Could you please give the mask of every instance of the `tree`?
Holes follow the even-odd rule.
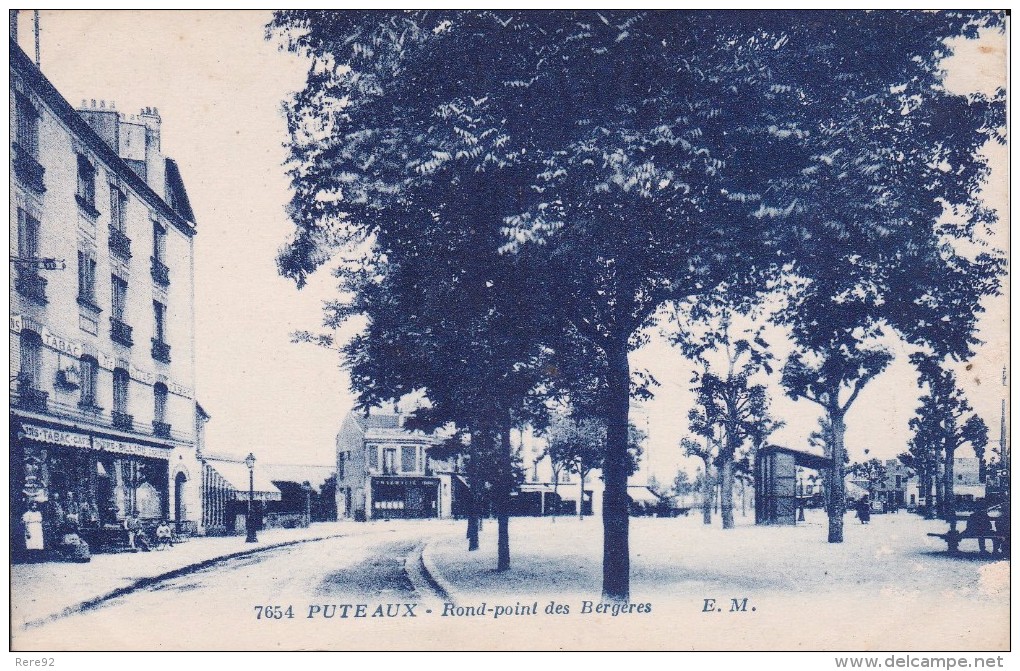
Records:
[[[938,498],[938,512],[948,521],[955,520],[954,461],[957,448],[969,443],[978,458],[982,459],[988,440],[987,425],[973,410],[957,383],[955,375],[929,355],[915,354],[910,358],[919,371],[919,386],[928,388],[910,425],[916,430],[911,445],[918,450],[915,456],[924,455],[930,461],[930,453],[934,452],[936,488],[941,492]]]
[[[700,458],[703,464],[703,468],[700,480],[702,499],[703,524],[711,525],[712,503],[714,496],[715,479],[712,475],[718,449],[718,442],[711,438],[704,438],[704,445],[691,437],[683,437],[680,443],[680,448],[686,456]]]
[[[673,496],[682,499],[690,495],[694,490],[694,485],[691,481],[690,476],[687,471],[680,469],[677,472],[673,480],[672,487],[670,491]]]
[[[690,428],[697,434],[709,439],[721,436],[715,459],[719,471],[722,520],[724,529],[733,528],[733,492],[736,463],[745,459],[747,452],[765,440],[775,427],[768,413],[768,398],[764,385],[751,383],[751,378],[759,372],[771,373],[772,356],[761,334],[762,329],[738,328],[734,325],[733,300],[721,291],[713,305],[695,305],[685,318],[676,319],[680,326],[674,341],[688,357],[701,364],[701,371],[696,372],[692,380],[697,397],[696,406],[689,412]],[[747,317],[753,317],[751,306],[743,305]]]
[[[294,238],[280,256],[282,272],[302,282],[338,246],[356,249],[372,244],[381,263],[402,246],[418,244],[433,217],[465,231],[476,225],[487,234],[500,221],[504,254],[536,253],[547,287],[557,296],[555,316],[594,355],[590,373],[601,389],[599,414],[606,425],[603,570],[603,592],[606,599],[625,600],[629,597],[629,543],[626,484],[631,373],[629,356],[664,302],[708,295],[723,282],[733,291],[754,291],[760,280],[791,263],[799,276],[814,278],[824,263],[803,262],[818,250],[800,248],[806,230],[819,245],[840,231],[770,215],[806,212],[791,195],[813,187],[809,169],[826,160],[813,158],[823,147],[813,140],[844,107],[834,103],[896,86],[918,51],[914,44],[938,32],[928,26],[943,21],[938,44],[967,21],[911,14],[754,14],[723,12],[486,12],[322,13],[287,11],[276,14],[272,28],[289,38],[288,47],[312,59],[307,86],[290,101]],[[520,286],[504,282],[498,292],[521,298]],[[495,329],[465,329],[473,336],[499,336]],[[816,76],[820,63],[831,70],[832,77]],[[519,364],[532,356],[499,358]],[[917,86],[925,96],[930,77]],[[485,295],[477,284],[468,295]],[[498,427],[506,423],[501,403]],[[889,111],[877,105],[869,113]]]
[[[875,499],[878,488],[886,481],[887,473],[887,469],[884,463],[880,460],[876,458],[872,458],[864,462],[854,463],[849,467],[849,472],[857,478],[866,482],[866,489],[871,500]]]

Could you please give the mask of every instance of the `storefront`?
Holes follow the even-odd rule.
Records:
[[[11,531],[12,551],[18,552],[24,548],[21,518],[33,503],[42,514],[46,548],[54,547],[60,536],[70,527],[83,530],[122,526],[125,519],[133,514],[143,520],[155,521],[167,517],[169,504],[168,462],[172,449],[168,446],[148,444],[11,417]]]
[[[379,476],[371,478],[372,517],[377,519],[396,518],[422,518],[439,517],[438,503],[440,480],[434,477],[394,477]]]

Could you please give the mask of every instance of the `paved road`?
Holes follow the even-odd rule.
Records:
[[[380,641],[374,644],[373,633],[393,629],[391,622],[401,621],[401,627],[415,626],[415,620],[433,620],[422,612],[437,605],[437,597],[416,568],[424,533],[422,526],[397,524],[382,532],[319,541],[267,551],[232,560],[106,602],[98,608],[14,633],[14,650],[40,650],[323,649],[365,649],[399,647],[399,643]],[[430,532],[451,533],[452,526]]]

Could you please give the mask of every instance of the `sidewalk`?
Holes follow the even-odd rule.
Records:
[[[224,558],[302,542],[371,531],[371,525],[336,522],[314,524],[307,528],[262,530],[258,532],[258,544],[246,544],[244,536],[196,537],[166,550],[134,553],[126,552],[93,555],[90,563],[47,562],[31,564],[12,564],[11,569],[11,600],[12,626],[22,626],[61,615],[178,572],[187,572]]]
[[[808,511],[807,522],[793,527],[753,526],[753,517],[737,517],[735,530],[721,530],[717,517],[710,528],[703,525],[699,516],[630,519],[631,603],[651,603],[660,622],[674,619],[693,649],[769,649],[795,644],[810,649],[1002,649],[1009,644],[1009,561],[975,554],[950,558],[942,541],[925,536],[928,531],[944,531],[945,524],[906,513],[873,516],[867,527],[847,515],[844,544],[827,543],[827,521],[822,511]],[[478,552],[468,552],[463,537],[438,538],[425,547],[421,561],[434,582],[458,605],[505,603],[568,603],[572,613],[581,611],[584,601],[600,603],[602,575],[602,519],[550,518],[512,518],[510,524],[511,570],[496,573],[496,525],[487,521]],[[746,599],[747,610],[731,616],[731,599]],[[667,630],[662,631],[664,649],[678,644]],[[925,626],[903,626],[923,621]]]

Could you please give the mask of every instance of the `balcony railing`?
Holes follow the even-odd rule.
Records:
[[[154,257],[151,257],[152,265],[151,272],[154,282],[162,286],[169,286],[170,282],[169,267]]]
[[[34,156],[28,151],[17,143],[13,143],[14,170],[17,177],[21,181],[27,186],[37,192],[42,193],[46,191],[43,180],[45,170]]]
[[[133,346],[132,333],[132,327],[115,318],[111,317],[111,339],[116,342],[127,347]]]
[[[163,438],[171,438],[171,425],[167,423],[158,421],[153,421],[152,423],[154,436]]]
[[[99,217],[100,213],[96,208],[94,204],[94,198],[92,201],[80,194],[76,194],[75,198],[82,211],[87,214],[90,218],[95,219]]]
[[[41,305],[47,305],[46,290],[47,280],[31,270],[25,269],[19,269],[15,287],[17,292],[23,296]]]
[[[129,431],[133,431],[133,416],[128,414],[116,411],[112,411],[113,426],[118,429]]]
[[[18,407],[24,410],[39,412],[46,412],[48,399],[49,394],[24,383],[19,385],[18,394],[19,394],[18,403]]]
[[[170,363],[170,352],[171,348],[169,344],[153,337],[152,342],[152,351],[151,351],[153,359],[166,363]]]
[[[103,408],[95,404],[94,400],[86,399],[78,402],[78,408],[83,412],[93,416],[101,415]]]
[[[111,251],[126,260],[131,258],[131,250],[130,252],[131,241],[124,232],[114,227],[110,227],[109,246]]]

